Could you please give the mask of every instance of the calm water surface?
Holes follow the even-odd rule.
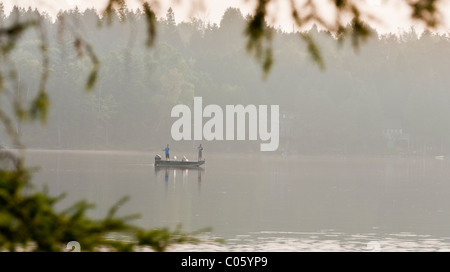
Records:
[[[153,165],[153,157],[157,152],[105,152],[28,150],[25,155],[27,166],[39,166],[32,182],[39,188],[46,184],[51,195],[56,195],[65,192],[68,196],[58,205],[61,209],[81,199],[85,199],[97,206],[88,214],[95,218],[103,218],[110,207],[123,196],[130,196],[130,200],[119,209],[119,215],[141,214],[133,223],[145,228],[160,227],[174,227],[181,222],[183,231],[192,231],[211,226],[212,231],[208,236],[224,238],[225,244],[182,245],[174,247],[171,251],[369,251],[373,250],[390,251],[450,251],[450,159],[421,158],[365,157],[351,158],[266,155],[262,153],[246,155],[240,154],[204,154],[207,163],[198,170],[157,170]],[[187,158],[196,158],[194,153]]]

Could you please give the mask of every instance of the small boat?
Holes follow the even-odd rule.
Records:
[[[204,164],[205,160],[198,161],[178,160],[162,160],[162,158],[158,155],[156,156],[155,157],[155,164],[154,162],[155,167],[169,167],[188,168],[193,168],[198,167]]]

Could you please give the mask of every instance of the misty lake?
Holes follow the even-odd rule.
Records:
[[[57,207],[61,209],[81,199],[94,203],[96,207],[88,212],[88,216],[99,219],[105,216],[108,209],[122,197],[128,195],[131,199],[120,207],[118,216],[140,213],[140,217],[131,223],[145,228],[162,227],[174,227],[181,222],[183,231],[193,231],[206,227],[212,228],[208,236],[224,238],[226,244],[179,245],[169,250],[174,251],[370,251],[369,245],[375,243],[381,251],[450,251],[450,160],[431,157],[344,157],[284,156],[266,153],[244,154],[217,154],[205,153],[206,164],[201,169],[177,170],[158,170],[153,166],[154,156],[160,152],[72,151],[29,150],[25,153],[26,165],[39,167],[33,177],[33,182],[39,190],[46,183],[51,195],[68,194]],[[196,158],[194,153],[184,154],[190,159]]]

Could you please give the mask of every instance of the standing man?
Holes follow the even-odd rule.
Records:
[[[198,148],[198,161],[202,160],[202,154],[203,148],[201,143]]]
[[[169,150],[170,152],[169,144],[167,144],[166,148],[162,150],[166,152],[165,153],[166,160],[169,160],[170,158],[170,157],[169,153],[170,155]]]

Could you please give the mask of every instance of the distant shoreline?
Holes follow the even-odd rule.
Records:
[[[213,151],[207,153],[207,155],[222,156],[227,156],[231,155],[252,157],[264,155],[264,157],[272,157],[281,159],[292,158],[314,158],[318,159],[321,158],[350,159],[367,159],[371,158],[375,159],[388,158],[433,158],[439,160],[445,160],[450,158],[450,156],[445,155],[425,154],[427,155],[419,154],[344,154],[309,154],[293,153],[285,154],[277,152],[261,152],[262,154],[259,152],[221,152]],[[36,148],[5,148],[4,150],[15,152],[36,153],[56,153],[79,154],[93,154],[116,155],[143,155],[154,156],[157,154],[162,154],[163,150],[121,150],[119,149],[115,150],[111,149],[107,150],[97,149],[58,149]],[[177,150],[176,152],[172,152],[171,156],[191,156],[196,154],[196,152],[192,150]]]
[[[130,154],[147,154],[151,155],[155,151],[150,151],[128,150],[106,150],[78,149],[53,149],[33,148],[29,148],[17,149],[12,148],[6,150],[21,152],[37,152],[58,153],[73,153],[86,154],[90,153],[95,154],[121,154],[125,155]]]

